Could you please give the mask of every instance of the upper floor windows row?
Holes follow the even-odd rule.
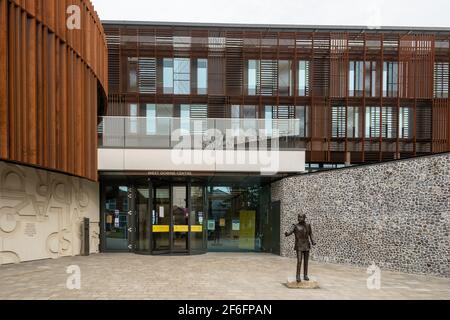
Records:
[[[228,90],[230,95],[293,96],[311,96],[311,88],[314,77],[315,88],[321,88],[321,94],[327,94],[322,89],[330,87],[329,95],[333,97],[379,97],[392,98],[399,97],[408,98],[421,97],[448,98],[449,90],[449,62],[436,62],[434,66],[434,73],[428,72],[422,67],[412,67],[405,62],[387,61],[382,63],[375,61],[366,61],[332,62],[328,69],[325,65],[313,66],[317,73],[324,73],[313,75],[311,62],[307,60],[300,60],[295,63],[291,60],[246,60],[244,70],[233,64],[227,65],[224,60],[213,58],[213,61],[203,58],[128,58],[128,91],[146,94],[154,94],[158,93],[180,95],[204,95],[208,94],[219,95],[225,95]],[[433,91],[428,84],[432,81],[434,85]]]
[[[406,63],[400,63],[396,61],[389,61],[381,63],[376,61],[349,61],[347,69],[338,67],[334,69],[331,65],[330,80],[331,96],[366,97],[413,97],[411,92],[415,90],[417,96],[430,96],[427,83],[433,81],[434,85],[433,98],[448,98],[449,92],[449,63],[439,62],[435,63],[433,80],[425,71],[417,67],[417,72]],[[269,96],[277,95],[284,96],[309,96],[312,76],[311,71],[310,60],[299,60],[295,68],[291,60],[247,60],[247,94]],[[314,76],[317,82],[324,81],[328,74]],[[348,79],[347,87],[345,87],[345,79]],[[342,89],[332,90],[337,87]]]
[[[378,138],[393,139],[397,138],[404,139],[412,139],[413,135],[412,131],[413,127],[413,110],[409,107],[400,107],[397,114],[397,107],[389,107],[369,106],[365,108],[365,115],[362,107],[356,107],[332,106],[332,138],[359,138],[364,137],[368,139],[373,138]],[[364,133],[363,130],[363,120],[364,122]]]
[[[389,53],[394,53],[400,50],[407,50],[419,53],[425,53],[437,51],[449,50],[449,40],[443,37],[429,35],[427,39],[422,35],[404,37],[403,35],[385,34],[384,37],[380,34],[363,37],[360,32],[355,33],[349,32],[348,34],[332,32],[319,32],[314,35],[301,33],[294,37],[292,32],[275,31],[271,32],[253,32],[249,30],[242,30],[245,32],[210,30],[188,30],[171,32],[166,29],[154,29],[153,27],[133,28],[128,27],[119,33],[116,27],[106,26],[106,37],[109,44],[118,44],[125,45],[138,43],[142,47],[155,47],[162,50],[170,48],[182,51],[186,51],[192,48],[199,49],[209,49],[209,51],[223,51],[231,47],[238,50],[268,48],[283,51],[287,49],[292,53],[297,49],[303,52],[318,49],[335,53],[360,53],[364,50],[378,54],[382,52]]]
[[[384,62],[382,68],[382,77],[378,77],[379,71],[376,61],[350,61],[349,72],[349,82],[348,84],[350,97],[362,97],[364,93],[366,97],[380,97],[380,85],[381,91],[383,97],[413,97],[411,91],[415,91],[426,95],[427,91],[426,89],[428,81],[433,81],[434,85],[433,98],[448,98],[449,92],[449,63],[445,62],[436,62],[434,66],[434,77],[432,79],[426,75],[426,71],[418,68],[415,75],[414,70],[410,69],[408,63],[401,63],[394,61]]]

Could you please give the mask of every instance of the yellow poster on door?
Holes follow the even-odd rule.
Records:
[[[256,225],[255,227],[256,221],[256,211],[242,210],[240,213],[240,222],[239,245],[239,249],[254,250],[255,248],[255,233]]]
[[[153,228],[152,229],[153,233],[164,233],[169,232],[169,225],[153,225]]]
[[[174,232],[188,232],[189,230],[189,226],[187,225],[175,225],[174,228]]]

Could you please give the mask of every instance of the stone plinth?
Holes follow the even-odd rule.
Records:
[[[319,289],[320,287],[318,282],[316,281],[303,281],[299,282],[295,281],[291,281],[293,282],[288,282],[285,284],[287,288],[292,289]]]

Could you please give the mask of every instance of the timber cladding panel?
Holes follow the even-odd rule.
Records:
[[[0,158],[51,169],[97,181],[97,135],[96,131],[99,99],[106,96],[108,83],[107,50],[103,28],[90,0],[0,0]],[[68,29],[67,20],[74,12],[67,13],[68,6],[76,5],[80,10],[80,29]]]

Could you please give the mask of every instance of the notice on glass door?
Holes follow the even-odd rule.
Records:
[[[232,230],[235,231],[240,231],[240,220],[233,220],[232,223]]]
[[[215,220],[208,220],[208,230],[211,231],[215,231]]]
[[[160,218],[164,218],[164,207],[162,206],[160,207],[159,208],[159,216]]]

